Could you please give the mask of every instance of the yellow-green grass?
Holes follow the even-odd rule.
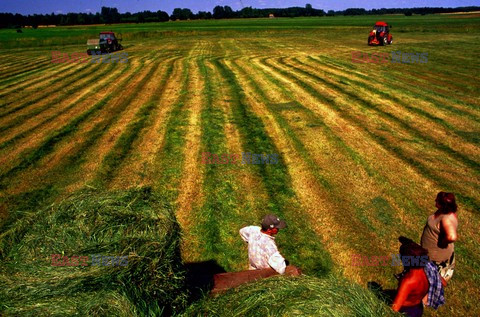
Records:
[[[353,254],[384,255],[398,253],[397,237],[404,234],[418,241],[428,215],[435,211],[434,200],[437,191],[454,191],[459,203],[459,240],[456,244],[457,270],[446,292],[447,304],[437,312],[427,310],[426,315],[479,315],[477,286],[480,281],[480,262],[478,237],[480,202],[480,109],[479,65],[475,54],[480,18],[454,19],[448,16],[403,17],[387,16],[235,21],[196,21],[147,25],[111,26],[124,34],[128,65],[52,64],[48,59],[51,51],[82,52],[84,40],[99,31],[100,26],[28,31],[38,42],[38,48],[30,39],[14,42],[6,29],[0,31],[7,48],[0,49],[3,64],[0,68],[0,161],[0,211],[5,220],[14,211],[33,211],[80,188],[119,189],[147,185],[173,205],[183,232],[182,253],[184,262],[215,261],[226,270],[241,270],[247,267],[246,248],[237,231],[244,225],[258,224],[263,214],[273,212],[286,219],[290,226],[279,234],[277,241],[283,255],[310,275],[346,278],[366,289],[367,282],[375,281],[387,288],[397,287],[393,275],[399,267],[351,266]],[[281,155],[278,165],[202,165],[201,152],[241,154],[245,152]],[[352,52],[428,52],[427,64],[360,64],[351,62]],[[371,26],[377,19],[393,23],[394,44],[387,47],[368,47],[365,41]]]

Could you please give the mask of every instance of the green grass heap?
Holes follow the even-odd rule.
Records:
[[[221,295],[213,298],[207,297],[190,306],[183,316],[243,316],[256,317],[327,316],[331,317],[358,316],[399,316],[371,292],[362,288],[358,285],[333,275],[323,278],[318,278],[304,275],[296,278],[279,276],[268,278],[257,282],[244,285],[238,288],[232,289]]]
[[[179,250],[180,230],[172,211],[148,188],[108,193],[98,193],[91,191],[82,191],[61,202],[40,210],[19,213],[11,212],[10,218],[0,230],[0,311],[8,315],[37,316],[65,316],[79,314],[87,316],[114,316],[168,315],[173,312],[183,310],[187,300],[185,289],[183,267]],[[52,266],[52,254],[61,254],[67,256],[88,256],[88,266]],[[111,256],[128,256],[128,264],[124,266],[92,266],[92,256],[96,254]]]

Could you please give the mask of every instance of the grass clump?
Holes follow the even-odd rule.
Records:
[[[187,309],[184,316],[248,316],[252,317],[281,316],[366,316],[398,316],[371,292],[358,285],[333,275],[323,278],[317,278],[304,275],[296,278],[290,278],[281,276],[269,278],[233,289],[217,297],[206,297]]]
[[[184,281],[184,272],[179,250],[180,230],[172,211],[149,187],[125,191],[99,193],[91,191],[81,191],[61,202],[38,211],[33,210],[27,215],[16,217],[17,221],[5,223],[0,232],[0,314],[31,316],[66,316],[81,313],[91,316],[104,316],[108,315],[127,316],[167,315],[184,308],[187,298]],[[52,266],[52,254],[61,254],[65,256],[88,256],[87,266]],[[124,266],[92,266],[92,257],[95,253],[107,256],[128,256],[128,264]]]

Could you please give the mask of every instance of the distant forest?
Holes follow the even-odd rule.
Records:
[[[28,26],[35,28],[41,25],[79,25],[98,24],[131,23],[164,22],[172,20],[219,19],[242,18],[283,17],[300,17],[317,16],[315,17],[342,15],[348,16],[361,15],[404,14],[408,16],[415,14],[419,14],[423,15],[427,14],[480,11],[480,7],[476,6],[449,8],[438,7],[377,9],[367,10],[360,8],[351,8],[341,11],[336,11],[330,10],[326,12],[323,10],[313,8],[311,4],[306,4],[306,7],[298,7],[262,9],[247,7],[234,12],[230,6],[216,6],[212,12],[200,11],[195,14],[189,9],[185,8],[175,8],[170,16],[167,12],[159,11],[154,12],[148,11],[133,13],[128,12],[124,13],[119,13],[117,8],[102,7],[100,12],[94,13],[41,14],[37,14],[25,16],[20,14],[4,13],[0,13],[0,28],[17,28]]]

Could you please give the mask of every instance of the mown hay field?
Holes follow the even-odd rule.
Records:
[[[455,246],[457,266],[453,280],[446,289],[447,304],[437,312],[427,311],[427,316],[479,316],[480,248],[478,237],[480,202],[480,95],[478,49],[480,18],[470,15],[437,15],[433,16],[384,16],[170,22],[159,24],[66,27],[0,31],[0,212],[4,223],[13,211],[32,211],[82,189],[117,190],[148,186],[172,205],[183,232],[182,257],[185,262],[215,261],[228,272],[247,269],[247,250],[237,231],[243,226],[258,223],[262,216],[272,212],[285,219],[290,226],[278,235],[277,242],[284,256],[310,275],[321,276],[330,273],[342,276],[365,287],[373,280],[388,289],[397,287],[393,274],[401,269],[393,266],[352,266],[352,255],[383,256],[398,253],[398,235],[404,235],[418,241],[428,215],[434,212],[437,191],[454,191],[459,202],[459,239]],[[51,63],[51,51],[84,52],[86,40],[107,29],[123,33],[127,63]],[[278,164],[202,164],[203,152],[238,154],[243,152],[280,155]],[[352,63],[353,51],[366,53],[383,52],[428,53],[427,63]],[[386,47],[367,47],[367,34],[378,19],[392,24],[393,44]]]

